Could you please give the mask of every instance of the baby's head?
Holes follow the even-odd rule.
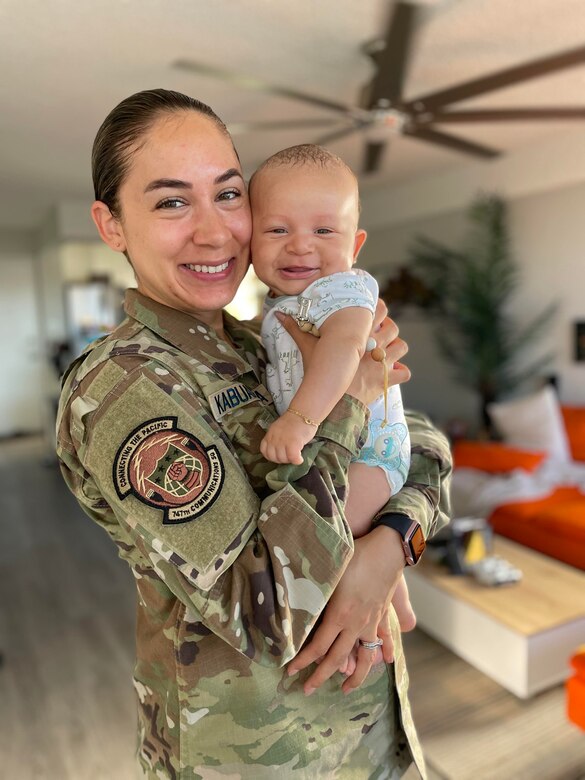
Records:
[[[319,146],[306,144],[285,149],[267,159],[254,174],[250,182],[250,196],[253,218],[252,259],[256,275],[269,286],[275,295],[298,295],[314,280],[330,274],[351,269],[366,238],[366,231],[358,229],[359,211],[359,197],[357,179],[351,170],[338,156]]]

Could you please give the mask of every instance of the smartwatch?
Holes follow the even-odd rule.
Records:
[[[426,546],[426,544],[420,524],[405,515],[398,513],[385,513],[374,520],[374,527],[383,525],[397,531],[401,537],[405,560],[407,565],[415,565],[420,558]]]

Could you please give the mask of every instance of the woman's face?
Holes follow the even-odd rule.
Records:
[[[139,291],[165,305],[195,315],[215,327],[221,326],[221,309],[232,300],[248,268],[251,222],[248,198],[239,163],[229,138],[206,116],[190,111],[160,117],[146,135],[143,144],[133,153],[131,167],[119,191],[120,217],[118,224],[123,249],[127,251],[136,275]]]

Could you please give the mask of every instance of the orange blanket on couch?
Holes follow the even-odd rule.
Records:
[[[585,570],[585,496],[576,487],[560,487],[545,499],[510,503],[499,506],[491,515],[489,520],[495,532],[564,562]]]

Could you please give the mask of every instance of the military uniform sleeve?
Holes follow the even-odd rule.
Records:
[[[450,483],[452,468],[452,459],[449,445],[445,436],[433,426],[425,415],[406,410],[405,414],[411,441],[411,463],[406,482],[402,488],[385,506],[378,514],[394,512],[406,515],[420,524],[425,538],[429,538],[450,521]],[[372,521],[375,526],[376,519]]]
[[[270,492],[262,501],[254,491],[229,439],[188,385],[156,361],[145,361],[123,371],[111,360],[83,381],[62,413],[61,431],[71,431],[71,440],[61,434],[60,448],[65,477],[84,509],[109,530],[130,560],[150,567],[154,575],[211,630],[239,651],[259,663],[281,666],[291,659],[298,651],[327,602],[352,555],[353,543],[344,515],[347,467],[363,443],[366,410],[359,402],[344,397],[307,449],[303,466],[267,466],[266,482]],[[262,436],[275,415],[272,408],[260,402],[235,412],[242,415],[242,426],[260,426]],[[112,371],[121,374],[112,384]]]

